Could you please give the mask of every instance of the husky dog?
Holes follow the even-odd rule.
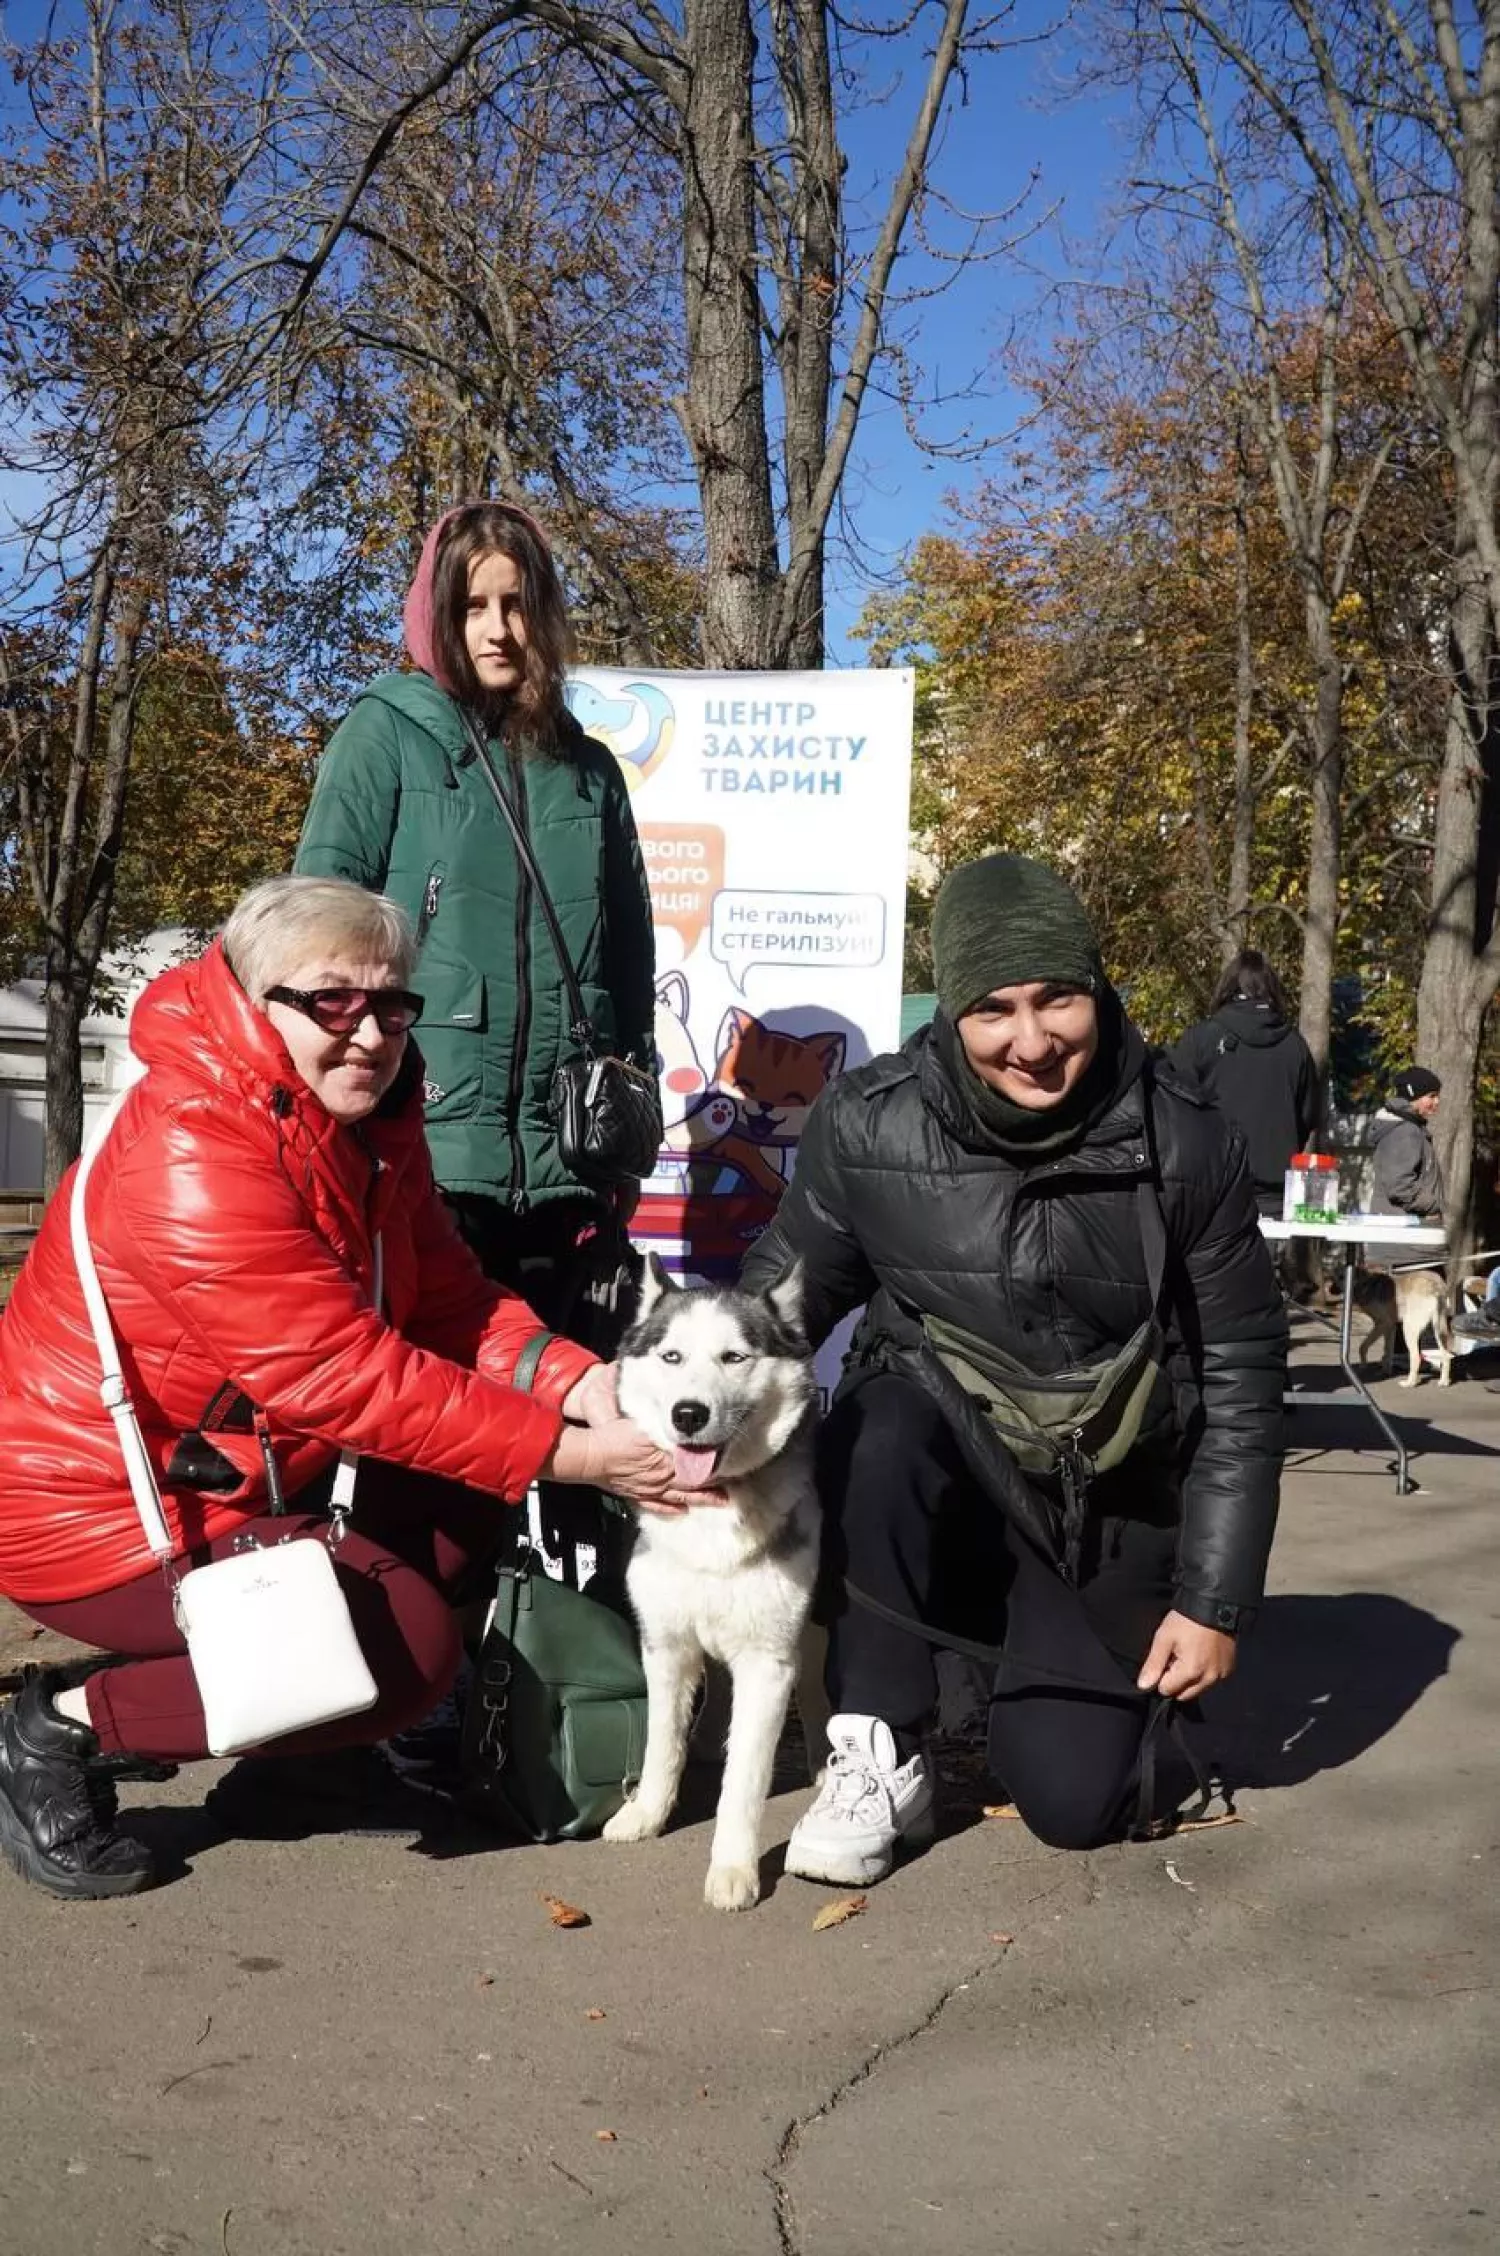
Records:
[[[719,1488],[729,1499],[671,1516],[642,1514],[626,1585],[641,1631],[648,1700],[647,1741],[639,1786],[605,1830],[607,1840],[631,1842],[660,1834],[674,1805],[683,1768],[694,1694],[708,1658],[728,1665],[733,1705],[704,1900],[713,1908],[740,1911],[759,1900],[758,1834],[779,1737],[795,1681],[818,1564],[820,1521],[812,1470],[815,1383],[801,1315],[802,1281],[797,1270],[763,1296],[719,1287],[678,1288],[651,1255],[634,1325],[622,1343],[618,1362],[620,1410],[675,1459],[680,1489]]]
[[[1407,1348],[1409,1372],[1399,1385],[1414,1389],[1424,1376],[1420,1337],[1430,1325],[1439,1350],[1439,1385],[1451,1385],[1453,1359],[1449,1296],[1444,1277],[1437,1271],[1409,1270],[1389,1274],[1361,1267],[1355,1274],[1354,1305],[1371,1323],[1358,1355],[1362,1365],[1378,1350],[1382,1355],[1381,1376],[1389,1375],[1393,1363],[1396,1332],[1400,1328]]]

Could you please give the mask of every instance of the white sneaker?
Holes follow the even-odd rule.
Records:
[[[899,1766],[890,1726],[876,1717],[844,1714],[832,1717],[827,1730],[832,1752],[818,1796],[793,1829],[784,1863],[786,1874],[843,1886],[868,1886],[888,1876],[900,1846],[926,1847],[934,1836],[933,1780],[926,1757],[920,1752]]]

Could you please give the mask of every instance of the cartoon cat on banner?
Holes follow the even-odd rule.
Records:
[[[572,676],[568,700],[584,728],[614,751],[630,789],[652,895],[657,939],[656,1040],[665,1122],[664,1144],[632,1225],[632,1236],[678,1273],[726,1282],[776,1209],[810,1105],[833,1076],[899,1041],[914,676],[904,669],[785,674],[639,673],[581,667]]]

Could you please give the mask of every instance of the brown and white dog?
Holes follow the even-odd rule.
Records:
[[[1389,1376],[1393,1362],[1395,1341],[1398,1328],[1404,1338],[1409,1362],[1408,1375],[1398,1383],[1405,1388],[1415,1388],[1424,1376],[1421,1346],[1423,1331],[1431,1329],[1439,1351],[1439,1386],[1451,1385],[1454,1341],[1450,1326],[1451,1300],[1443,1274],[1433,1270],[1384,1271],[1360,1267],[1356,1272],[1354,1295],[1356,1309],[1368,1319],[1370,1327],[1359,1350],[1358,1362],[1366,1364],[1378,1350],[1382,1359],[1378,1376]]]

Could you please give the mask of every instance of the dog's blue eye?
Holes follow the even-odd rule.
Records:
[[[665,1364],[673,1366],[680,1365],[683,1359],[681,1352],[673,1349],[663,1349],[660,1354],[660,1360]]]
[[[720,1360],[722,1364],[737,1365],[749,1360],[745,1354],[739,1351],[728,1350],[721,1353]]]

